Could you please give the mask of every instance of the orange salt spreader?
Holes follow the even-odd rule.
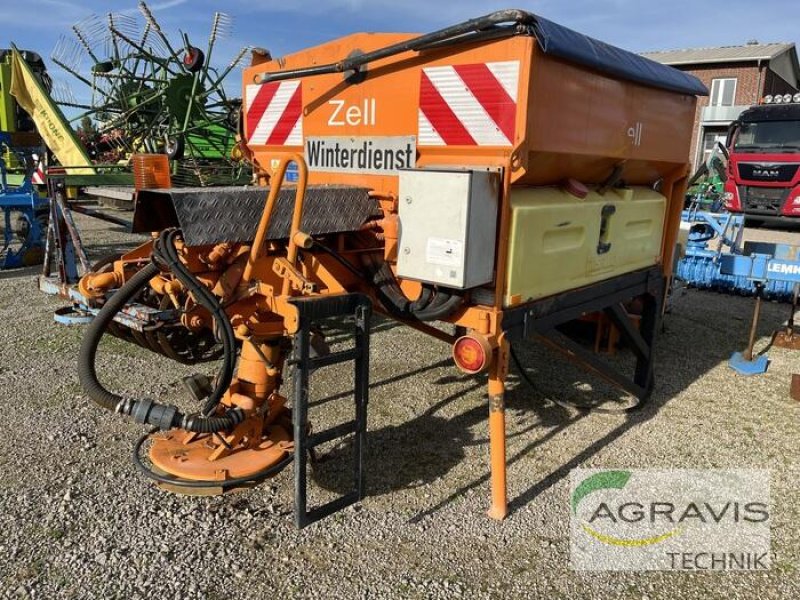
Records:
[[[366,435],[370,317],[372,309],[450,344],[455,363],[463,372],[487,374],[491,473],[491,516],[501,520],[507,513],[504,398],[511,343],[536,337],[643,401],[654,386],[652,350],[680,219],[696,98],[707,91],[697,79],[519,10],[503,10],[425,35],[358,33],[276,59],[259,50],[244,73],[239,153],[254,165],[257,181],[245,188],[140,190],[135,204],[134,231],[154,232],[149,242],[82,279],[80,288],[89,303],[102,306],[85,336],[79,358],[83,389],[100,405],[156,427],[135,446],[138,466],[167,489],[220,492],[270,477],[294,460],[297,523],[300,527],[364,497],[362,456]],[[222,359],[215,379],[197,375],[187,382],[199,409],[188,411],[146,398],[123,397],[104,388],[93,369],[98,342],[105,330],[184,363]],[[353,419],[318,433],[309,427],[308,384],[314,370],[339,362],[353,362],[354,410]],[[347,435],[353,435],[353,489],[323,506],[308,509],[306,467],[312,448]],[[637,357],[633,376],[615,370],[555,328],[592,312],[604,312]],[[351,346],[329,353],[320,325],[330,318],[341,318],[353,332]],[[291,401],[280,391],[286,367],[293,366]],[[633,327],[623,305],[635,299],[641,320]],[[454,324],[454,336],[432,322]],[[149,467],[140,451],[147,442]]]

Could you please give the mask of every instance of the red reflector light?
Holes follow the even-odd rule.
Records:
[[[486,339],[468,335],[460,338],[456,341],[453,347],[453,357],[456,364],[461,370],[467,373],[473,374],[481,372],[488,368],[491,355],[491,347]]]

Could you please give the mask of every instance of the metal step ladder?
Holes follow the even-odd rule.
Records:
[[[326,297],[297,298],[290,301],[298,310],[299,329],[294,338],[294,348],[290,362],[296,369],[293,381],[293,406],[295,497],[295,521],[298,528],[302,528],[361,500],[365,494],[363,458],[366,436],[367,407],[369,384],[369,341],[372,306],[369,298],[361,294],[345,294]],[[310,432],[308,427],[309,405],[309,383],[311,372],[318,368],[352,361],[354,365],[354,419],[315,433]],[[333,500],[309,510],[307,495],[307,470],[309,455],[319,445],[343,438],[353,434],[353,486],[350,491]],[[354,331],[354,346],[349,349],[317,357],[310,356],[310,343],[312,327],[320,321],[332,317],[353,317]]]

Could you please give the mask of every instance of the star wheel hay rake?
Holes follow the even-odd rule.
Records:
[[[171,42],[146,2],[139,2],[139,14],[127,12],[108,14],[104,17],[92,16],[72,26],[71,33],[60,38],[51,56],[52,61],[83,85],[74,93],[71,86],[56,86],[54,96],[59,105],[80,113],[71,120],[79,123],[91,118],[95,130],[86,139],[91,153],[108,163],[123,160],[138,152],[167,154],[173,162],[173,183],[179,185],[210,185],[250,181],[245,163],[233,158],[241,99],[228,97],[224,87],[225,78],[240,64],[248,49],[243,47],[223,69],[216,69],[211,63],[218,42],[231,34],[231,18],[222,13],[215,13],[207,43],[202,47],[193,45],[186,33],[182,33],[180,45]]]

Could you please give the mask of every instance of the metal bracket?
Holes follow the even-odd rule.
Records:
[[[317,291],[317,287],[315,283],[308,280],[285,258],[279,257],[274,260],[272,267],[273,271],[279,276],[290,281],[291,288],[304,294],[312,294]]]
[[[655,266],[648,269],[627,274],[515,308],[505,312],[502,323],[509,341],[535,337],[566,356],[584,368],[642,400],[646,399],[652,391],[654,380],[653,357],[652,347],[658,326],[664,295],[665,279],[660,267]],[[594,354],[558,331],[557,327],[586,313],[604,310],[637,357],[633,378],[627,376],[603,361]],[[633,324],[620,304],[637,297],[641,298],[643,308],[638,330]]]

